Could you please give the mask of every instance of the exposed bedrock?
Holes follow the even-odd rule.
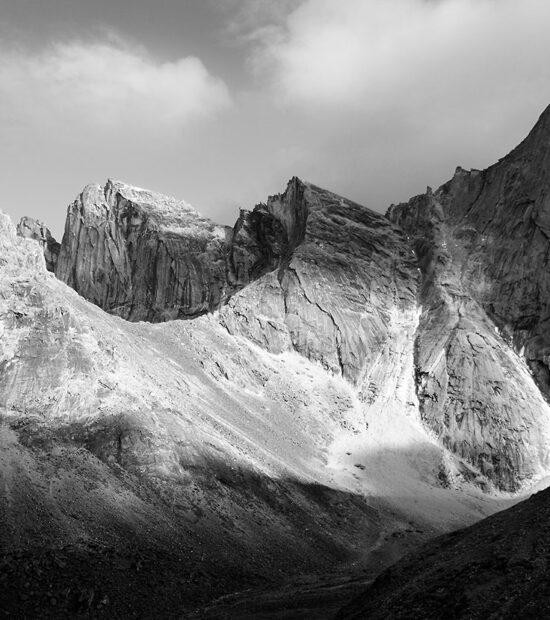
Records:
[[[408,235],[417,255],[423,278],[419,298],[422,311],[415,346],[417,388],[422,418],[447,447],[470,462],[505,489],[514,490],[523,478],[533,475],[538,467],[548,469],[548,406],[544,398],[549,396],[548,364],[550,336],[547,328],[550,315],[550,272],[548,268],[550,245],[550,112],[548,108],[524,142],[496,164],[484,171],[457,169],[454,178],[440,188],[390,208],[387,215]]]
[[[416,323],[415,295],[417,282],[415,259],[400,233],[382,216],[313,185],[302,184],[307,212],[307,227],[302,241],[278,268],[255,282],[233,298],[220,313],[220,320],[230,332],[244,335],[273,352],[293,349],[364,388],[364,400],[376,398],[376,389],[368,386],[369,373],[374,371],[380,357],[387,356],[390,346],[400,348],[397,325],[406,339],[407,329]],[[287,195],[268,201],[271,212],[293,213],[294,208]]]
[[[232,335],[245,338],[273,353],[296,351],[332,374],[342,374],[354,387],[363,405],[364,427],[383,426],[403,414],[424,424],[433,440],[448,450],[441,466],[441,483],[454,485],[465,479],[515,492],[524,481],[545,475],[550,467],[550,408],[546,400],[550,392],[550,338],[546,325],[550,316],[550,271],[548,267],[550,229],[550,113],[547,109],[525,142],[485,172],[458,169],[453,179],[438,189],[391,207],[386,217],[297,178],[291,179],[285,192],[271,197],[252,211],[242,211],[234,227],[217,226],[182,202],[110,180],[105,187],[88,186],[70,207],[55,274],[87,299],[111,313],[130,320],[160,322],[177,318],[192,318],[208,313]]]
[[[17,226],[17,233],[20,237],[32,239],[38,241],[43,250],[46,263],[46,267],[48,271],[55,272],[57,262],[61,246],[60,243],[55,240],[50,231],[42,222],[29,217],[22,217]]]
[[[274,268],[300,239],[305,223],[305,211],[300,212],[300,184],[296,179],[291,182],[287,191],[296,207],[291,213],[285,213],[260,205],[251,213],[243,211],[234,228],[220,226],[201,216],[184,202],[110,180],[105,186],[89,185],[69,208],[56,275],[86,298],[109,312],[133,321],[144,320],[156,322],[178,318],[192,318],[215,309],[251,280]]]
[[[415,299],[417,278],[415,258],[402,236],[383,216],[294,177],[284,193],[273,196],[250,212],[242,210],[234,228],[218,226],[201,216],[184,203],[110,180],[104,188],[89,185],[70,207],[56,275],[89,300],[112,313],[131,320],[161,321],[176,318],[191,318],[219,308],[233,298],[231,303],[219,318],[230,332],[243,334],[271,351],[295,350],[364,387],[364,398],[372,401],[380,390],[373,382],[369,387],[369,373],[380,371],[394,341],[404,334],[397,348],[405,346],[416,323]]]

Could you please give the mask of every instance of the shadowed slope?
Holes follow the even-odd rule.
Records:
[[[340,620],[387,619],[419,620],[451,618],[479,620],[487,618],[542,618],[550,615],[550,581],[548,575],[548,564],[550,560],[550,491],[542,491],[528,500],[468,528],[433,540],[380,575],[362,595],[342,610],[336,618]]]

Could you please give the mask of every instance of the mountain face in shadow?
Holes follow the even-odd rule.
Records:
[[[379,619],[472,618],[547,618],[550,612],[550,590],[548,576],[548,564],[550,557],[550,492],[546,490],[533,495],[530,499],[470,527],[435,539],[394,565],[382,574],[355,600],[341,610],[337,617],[342,620]]]
[[[79,612],[125,618],[138,599],[147,607],[144,618],[178,613],[227,593],[312,572],[365,569],[372,576],[425,539],[472,523],[516,501],[530,485],[544,479],[550,468],[550,409],[546,399],[547,238],[544,232],[549,134],[547,111],[524,143],[486,172],[459,170],[452,181],[405,204],[391,207],[386,217],[295,177],[282,192],[240,216],[233,228],[217,226],[183,202],[114,181],[87,187],[69,208],[64,238],[58,247],[44,225],[25,220],[16,236],[12,223],[0,214],[0,436],[3,443],[0,492],[1,546],[9,561],[2,565],[3,585],[15,580],[21,587],[5,590],[12,609],[43,609],[46,618]],[[24,584],[56,578],[54,592]],[[124,589],[127,568],[134,584]]]

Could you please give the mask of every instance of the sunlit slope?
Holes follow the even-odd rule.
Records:
[[[333,566],[335,562],[357,560],[382,547],[376,561],[384,563],[384,538],[396,530],[404,534],[403,548],[428,534],[468,523],[497,508],[495,502],[476,493],[444,489],[438,477],[443,452],[424,432],[419,420],[398,406],[388,411],[387,421],[370,419],[352,384],[295,352],[269,353],[242,336],[229,334],[216,315],[161,324],[131,323],[104,313],[46,272],[36,243],[17,238],[9,221],[3,216],[1,235],[1,372],[0,377],[2,460],[1,542],[5,552],[72,545],[93,555],[89,545],[158,549],[175,556],[187,577],[201,565],[212,593],[264,578]],[[206,595],[200,581],[184,595],[192,600]],[[229,578],[227,568],[239,567]]]

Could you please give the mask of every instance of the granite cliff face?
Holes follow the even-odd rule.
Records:
[[[226,243],[226,230],[207,221],[185,203],[109,180],[105,187],[89,185],[69,208],[64,236],[55,274],[87,299],[111,313],[132,320],[160,321],[175,318],[196,316],[217,306],[226,294],[226,267],[224,258]]]
[[[56,275],[93,303],[114,314],[133,320],[159,321],[180,317],[193,317],[229,304],[220,316],[221,323],[232,333],[239,333],[275,352],[295,350],[361,386],[363,399],[373,402],[381,391],[375,378],[392,364],[391,346],[405,348],[396,355],[406,356],[417,318],[415,297],[417,282],[415,258],[402,236],[383,216],[295,178],[283,194],[273,196],[250,212],[242,211],[233,229],[217,227],[184,204],[165,197],[110,181],[102,188],[90,185],[70,207]],[[234,296],[246,286],[245,293]]]
[[[234,297],[220,313],[220,321],[232,333],[242,334],[271,351],[295,350],[310,359],[318,362],[329,371],[339,374],[362,388],[362,398],[372,401],[376,399],[376,389],[369,390],[369,378],[379,365],[391,364],[388,352],[390,336],[401,330],[414,330],[416,319],[415,297],[417,278],[415,260],[402,235],[382,216],[318,187],[294,180],[284,194],[269,198],[266,208],[281,221],[289,220],[287,238],[295,238],[277,268]],[[296,202],[296,188],[300,191],[301,201]],[[304,223],[297,228],[294,219]],[[396,347],[403,345],[394,338]]]
[[[179,318],[192,318],[219,308],[232,294],[282,261],[300,240],[305,223],[300,212],[299,184],[296,179],[287,191],[293,194],[294,210],[281,213],[264,205],[257,208],[253,213],[243,212],[234,228],[219,226],[204,218],[184,202],[110,180],[103,186],[89,185],[69,208],[64,236],[55,272],[58,277],[86,298],[111,313],[133,321],[145,320],[156,322]]]
[[[438,189],[412,199],[407,203],[391,207],[387,214],[408,236],[417,256],[423,279],[418,300],[423,308],[415,344],[415,370],[422,418],[447,447],[474,465],[489,478],[498,479],[502,488],[514,490],[522,479],[532,476],[533,455],[537,453],[543,468],[548,469],[547,430],[549,385],[547,365],[550,339],[546,326],[550,313],[549,236],[547,228],[550,221],[550,107],[523,143],[495,165],[484,171],[458,169],[453,179]]]
[[[37,240],[43,249],[46,263],[46,267],[48,271],[55,272],[58,258],[61,246],[53,237],[50,231],[43,223],[28,217],[22,217],[17,226],[17,233],[20,237]]]

